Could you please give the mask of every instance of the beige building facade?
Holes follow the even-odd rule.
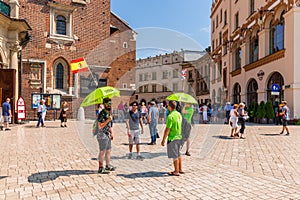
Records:
[[[193,80],[194,67],[191,68],[183,64],[193,61],[197,60],[204,55],[204,52],[196,51],[183,50],[179,52],[174,51],[173,53],[161,55],[158,55],[154,57],[150,57],[143,59],[139,59],[136,64],[136,100],[140,101],[143,99],[147,101],[152,99],[156,99],[159,101],[163,101],[166,97],[172,93],[177,92],[186,92],[192,94],[194,97],[195,95],[192,84],[189,80]],[[185,75],[183,75],[183,70],[185,70]],[[181,78],[184,76],[186,78]]]
[[[300,0],[237,0],[233,1],[223,0],[215,0],[212,2],[211,15],[211,56],[221,72],[222,82],[223,86],[222,95],[224,101],[231,101],[232,103],[245,102],[249,104],[256,102],[271,100],[274,106],[278,105],[282,100],[288,101],[292,116],[295,118],[300,118],[300,104],[296,103],[300,96],[300,58],[298,55],[300,51],[300,41],[297,37],[300,33]]]

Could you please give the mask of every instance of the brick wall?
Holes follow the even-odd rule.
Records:
[[[89,64],[94,65],[111,67],[110,73],[101,73],[99,77],[105,78],[108,77],[108,85],[116,85],[118,81],[126,72],[135,67],[135,50],[136,46],[131,28],[121,20],[110,12],[110,0],[94,0],[89,2],[85,5],[81,4],[75,4],[68,0],[55,0],[56,4],[60,4],[74,7],[73,16],[73,35],[75,35],[80,39],[73,42],[58,44],[49,37],[50,29],[50,7],[47,0],[19,0],[20,6],[20,17],[26,20],[33,30],[29,32],[31,39],[22,52],[23,60],[28,61],[23,63],[22,86],[22,95],[26,102],[27,115],[27,119],[35,119],[36,111],[31,109],[31,94],[42,92],[40,88],[43,87],[49,88],[53,87],[52,79],[53,75],[53,62],[59,58],[68,63],[73,59],[85,57]],[[30,84],[30,60],[40,60],[46,62],[46,86],[42,85],[34,87]],[[63,96],[63,100],[70,102],[70,109],[69,113],[70,117],[75,118],[77,114],[77,111],[82,99],[76,99],[71,96]],[[73,87],[73,75],[69,68],[67,83],[69,87]],[[119,29],[111,35],[110,28],[111,23]],[[48,111],[46,117],[50,119],[54,111]],[[123,42],[128,42],[128,48],[123,48]],[[46,48],[46,44],[50,44],[52,48]],[[42,67],[41,74],[44,74],[44,70]]]

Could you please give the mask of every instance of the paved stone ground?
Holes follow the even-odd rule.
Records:
[[[300,143],[300,127],[290,126],[291,136],[284,136],[277,134],[281,131],[281,126],[260,126],[248,125],[246,129],[246,139],[230,139],[228,125],[195,125],[192,130],[191,140],[192,142],[191,157],[183,156],[185,174],[178,177],[168,176],[167,172],[172,170],[172,160],[166,158],[166,148],[159,145],[149,146],[145,144],[149,141],[149,129],[145,127],[146,131],[142,138],[141,150],[145,159],[141,161],[136,159],[127,159],[128,147],[124,124],[114,123],[115,140],[113,141],[112,164],[117,166],[117,170],[109,175],[101,175],[96,172],[98,165],[96,158],[98,153],[98,145],[91,133],[92,120],[82,122],[72,121],[68,123],[69,128],[59,128],[59,121],[54,122],[47,122],[45,128],[35,128],[36,122],[14,126],[11,131],[0,131],[0,199],[140,199],[277,199],[300,199]],[[160,136],[162,136],[164,125],[159,125]]]

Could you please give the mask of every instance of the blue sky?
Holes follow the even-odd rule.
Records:
[[[137,57],[146,57],[152,54],[164,53],[182,49],[189,50],[203,50],[210,45],[210,17],[211,0],[132,0],[111,0],[111,11],[126,21],[138,33],[137,40]]]

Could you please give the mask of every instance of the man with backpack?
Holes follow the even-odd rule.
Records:
[[[111,101],[108,97],[103,100],[104,109],[102,109],[97,118],[98,124],[97,138],[99,145],[99,154],[98,158],[99,162],[99,166],[98,173],[104,174],[108,174],[110,171],[114,171],[115,167],[111,165],[110,164],[111,144],[111,140],[113,140],[112,123],[113,115],[112,117],[111,110]],[[104,157],[106,161],[106,165],[104,168]]]
[[[140,135],[143,134],[143,125],[141,113],[139,112],[137,108],[138,107],[138,103],[136,100],[129,105],[133,108],[127,113],[126,118],[126,125],[129,143],[129,154],[128,159],[131,159],[132,157],[132,150],[134,142],[136,145],[137,155],[137,159],[142,160],[143,160],[143,158],[140,154],[140,146],[141,140]],[[141,130],[140,128],[139,126],[141,126]]]

